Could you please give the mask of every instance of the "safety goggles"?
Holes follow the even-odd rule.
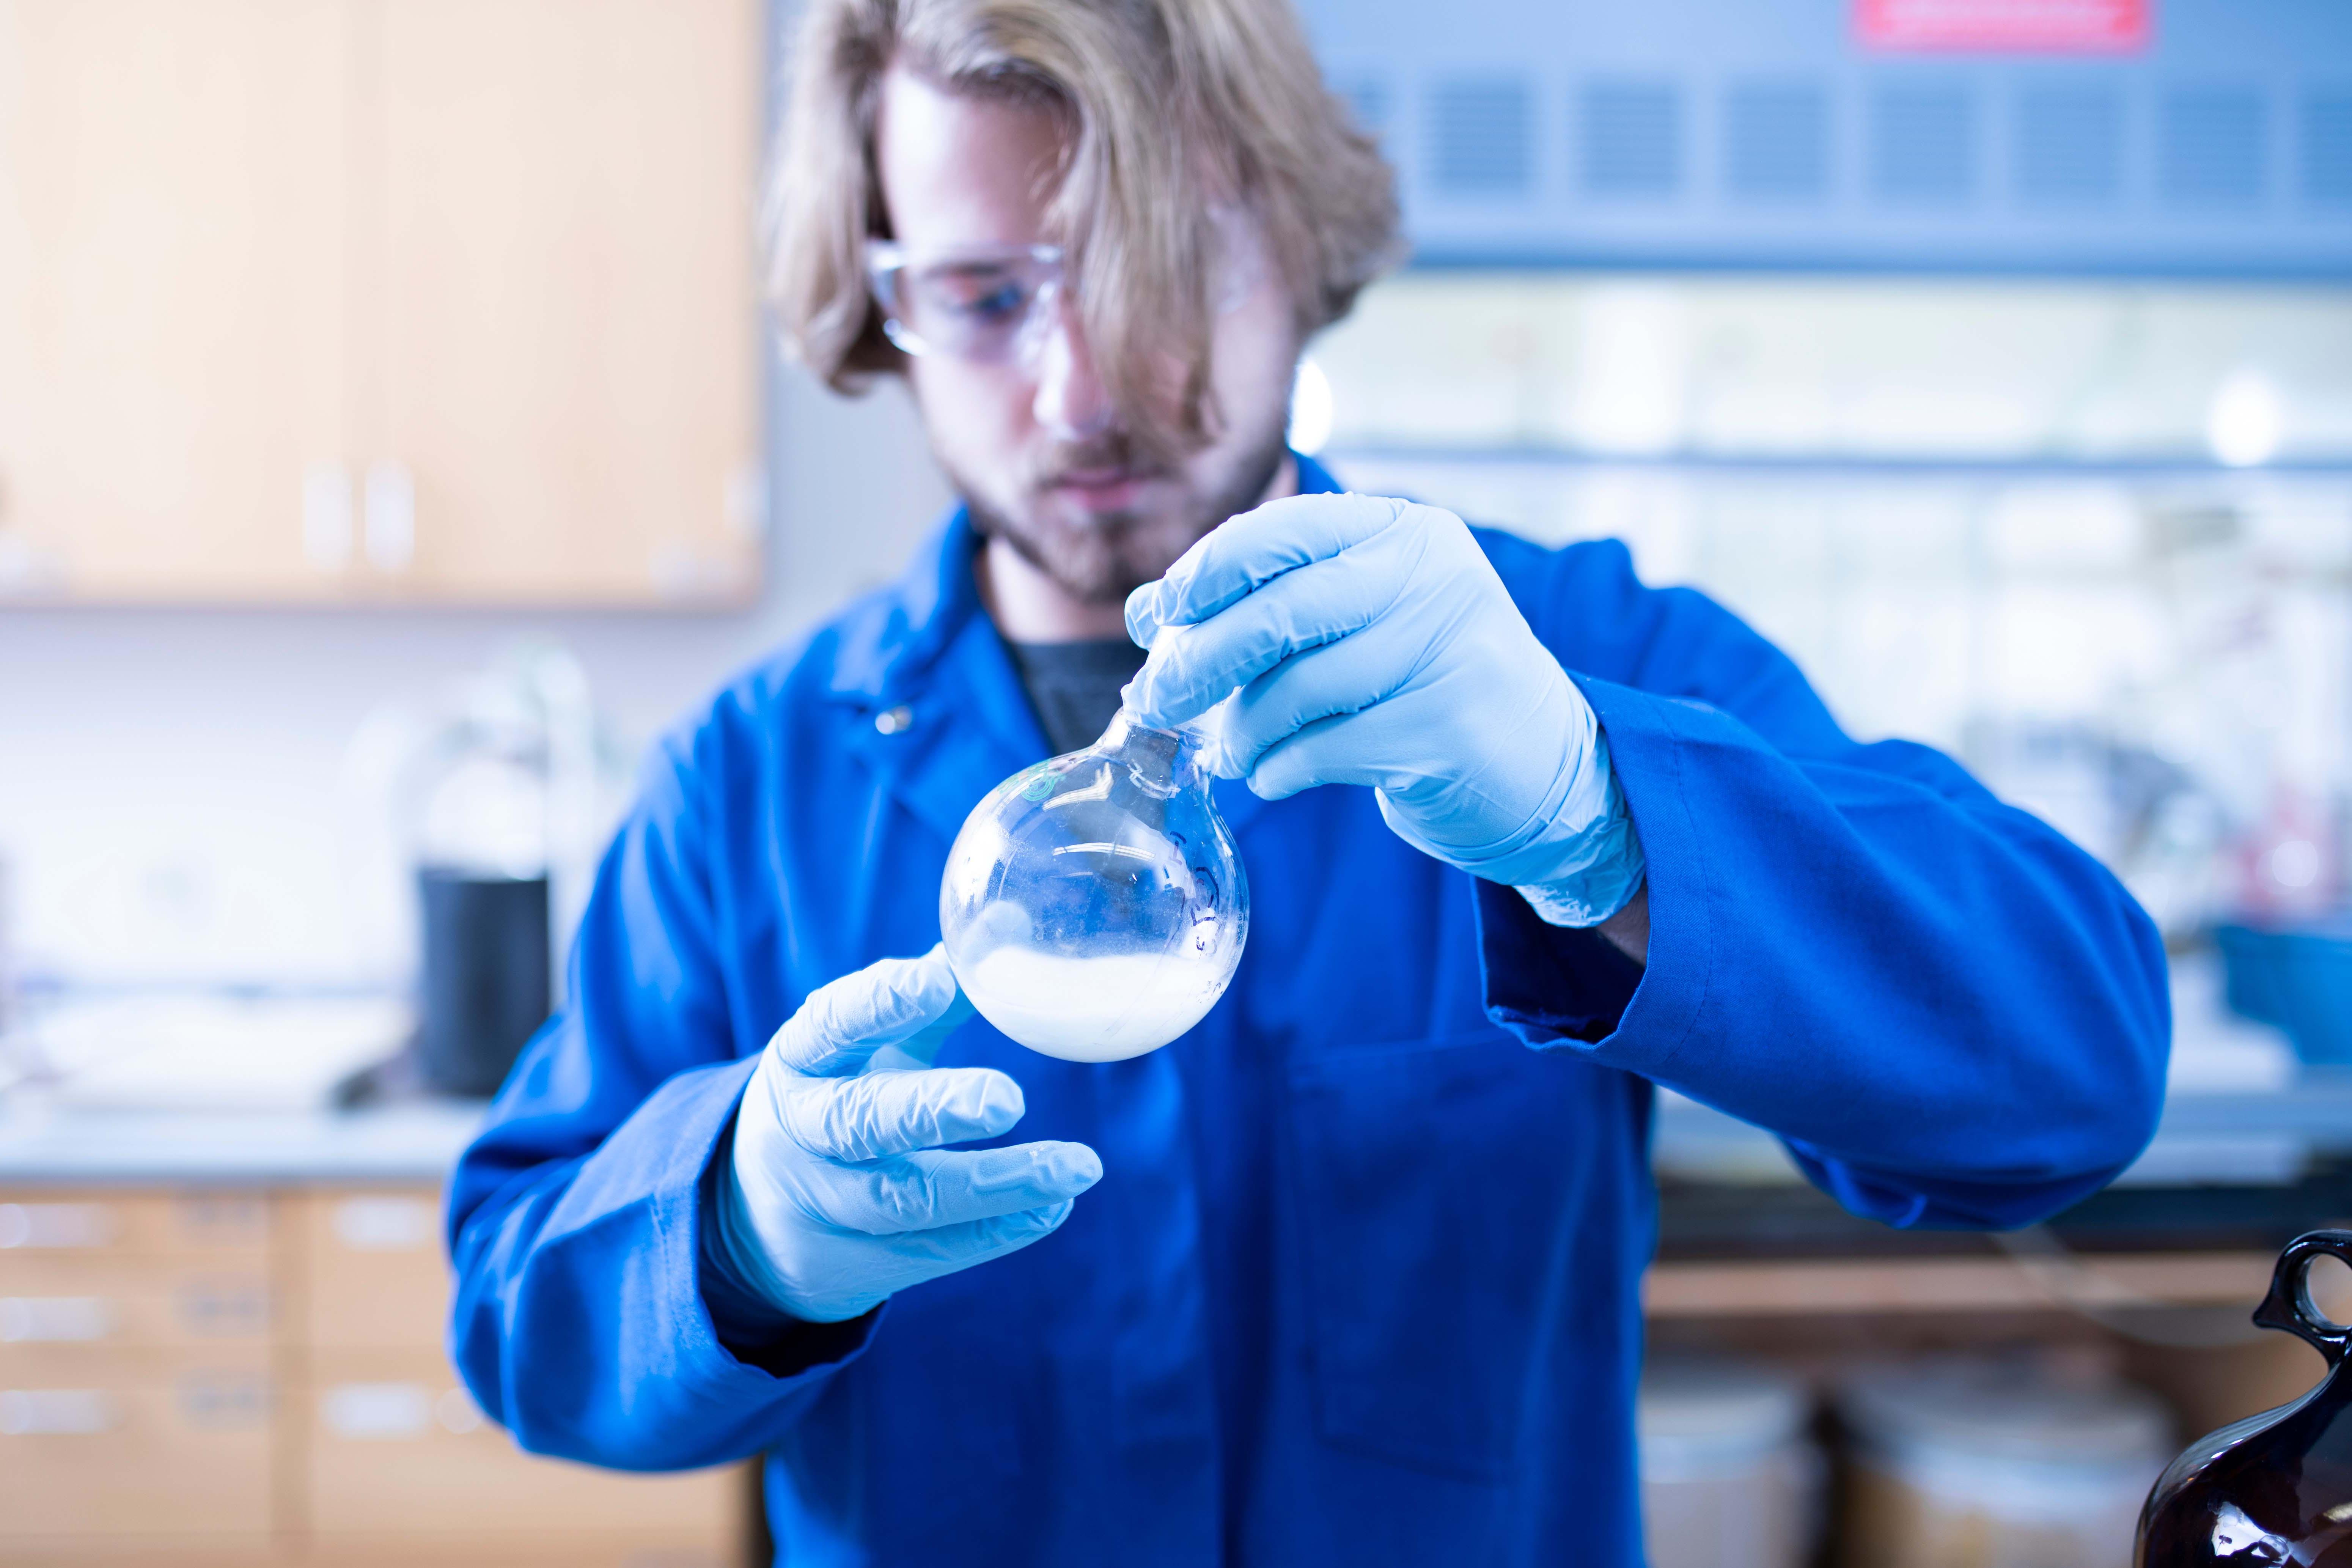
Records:
[[[911,253],[897,241],[868,239],[865,255],[869,287],[883,313],[885,332],[895,346],[911,356],[942,355],[984,364],[1027,363],[1045,337],[1065,285],[1065,255],[1061,247],[1050,245],[971,247],[940,253]]]

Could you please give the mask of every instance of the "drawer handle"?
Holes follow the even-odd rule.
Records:
[[[219,1429],[248,1429],[265,1425],[272,1406],[268,1381],[254,1373],[194,1373],[181,1379],[177,1394],[182,1415],[194,1426]]]
[[[95,1248],[109,1245],[115,1234],[114,1217],[105,1206],[92,1204],[0,1204],[0,1249]]]
[[[431,1247],[436,1240],[436,1210],[425,1200],[404,1197],[354,1197],[342,1200],[334,1206],[333,1229],[343,1246],[354,1251],[405,1251]]]
[[[248,1194],[207,1194],[199,1196],[183,1196],[174,1203],[174,1215],[179,1232],[186,1241],[207,1247],[249,1247],[265,1243],[268,1236],[268,1209],[262,1198]]]
[[[250,1337],[267,1332],[270,1319],[270,1302],[267,1287],[257,1280],[199,1280],[183,1286],[176,1295],[178,1320],[188,1332],[202,1337]]]
[[[330,1431],[340,1437],[364,1440],[406,1439],[424,1436],[432,1421],[433,1401],[426,1387],[411,1383],[357,1383],[333,1385],[322,1393],[321,1417]]]
[[[100,1391],[72,1389],[0,1389],[0,1436],[87,1436],[102,1433],[115,1425],[114,1404]]]
[[[0,1297],[0,1342],[86,1342],[105,1339],[111,1331],[113,1315],[107,1300],[92,1297]]]

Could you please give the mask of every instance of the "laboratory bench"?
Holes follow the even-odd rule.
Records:
[[[1644,1285],[1651,1346],[1666,1352],[1760,1359],[1801,1369],[1824,1385],[1858,1363],[1951,1352],[2022,1352],[2101,1365],[2164,1396],[2184,1439],[2298,1396],[2318,1380],[2323,1363],[2300,1340],[2252,1327],[2280,1248],[2296,1234],[2352,1222],[2352,1070],[2291,1066],[2252,1084],[2177,1084],[2149,1148],[2116,1182],[2037,1226],[2007,1235],[1892,1228],[1851,1215],[1806,1182],[1772,1137],[1674,1094],[1660,1093],[1652,1151],[1658,1181],[1658,1249]],[[2351,1282],[2313,1277],[2337,1319],[2352,1316]]]
[[[480,1121],[478,1103],[409,1103],[355,1112],[96,1109],[0,1094],[0,1558],[12,1563],[389,1564],[419,1562],[713,1568],[749,1561],[759,1539],[747,1467],[670,1478],[616,1475],[522,1454],[473,1406],[440,1350],[449,1288],[439,1225],[445,1175]],[[1661,1094],[1653,1148],[1659,1178],[1659,1249],[1644,1287],[1654,1346],[1771,1359],[1829,1375],[1854,1358],[1957,1347],[2049,1345],[2096,1353],[2170,1399],[2185,1428],[2202,1429],[2301,1392],[2317,1362],[2299,1342],[2245,1326],[2280,1244],[2304,1228],[2352,1219],[2352,1075],[2301,1072],[2258,1091],[2177,1091],[2154,1145],[2122,1182],[2021,1237],[1898,1231],[1849,1215],[1801,1180],[1771,1137],[1675,1096]]]

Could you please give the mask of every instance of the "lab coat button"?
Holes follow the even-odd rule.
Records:
[[[906,705],[898,705],[877,713],[874,721],[876,731],[886,736],[898,734],[910,727],[912,721],[911,710]]]

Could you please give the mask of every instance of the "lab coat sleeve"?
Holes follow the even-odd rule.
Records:
[[[1481,887],[1478,902],[1489,1014],[1532,1047],[1570,1050],[1650,1079],[1779,1134],[1812,1180],[1853,1212],[1898,1226],[2002,1228],[2038,1221],[2097,1189],[2132,1161],[2154,1132],[2170,1033],[2165,962],[2153,923],[2103,866],[2031,815],[2002,804],[1943,754],[1906,742],[1860,744],[1843,734],[1787,657],[1702,595],[1641,586],[1621,545],[1606,544],[1518,560],[1507,574],[1536,628],[1596,709],[1648,860],[1648,963],[1631,988],[1590,951],[1597,936],[1546,927],[1509,889]]]
[[[719,1339],[702,1287],[700,1186],[758,1058],[736,1058],[696,802],[697,771],[683,739],[656,754],[640,800],[603,861],[572,953],[568,1003],[530,1045],[454,1175],[447,1222],[457,1285],[449,1337],[452,1357],[480,1405],[526,1448],[626,1469],[677,1469],[739,1459],[775,1442],[808,1406],[832,1373],[861,1350],[875,1319],[799,1332],[781,1352],[741,1360]]]

